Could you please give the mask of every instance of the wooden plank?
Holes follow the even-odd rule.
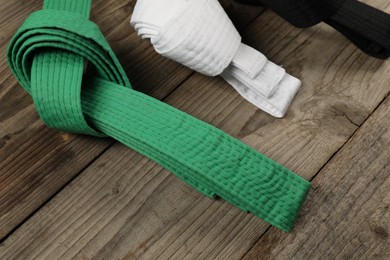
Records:
[[[286,234],[272,228],[257,242],[244,259],[359,259],[390,259],[390,127],[390,98],[388,98],[380,107],[326,166],[313,181],[313,189],[302,213],[301,221],[292,234]]]
[[[256,243],[268,227],[264,222],[225,203],[205,198],[150,161],[117,144],[110,149],[50,202],[3,243],[2,257],[21,258],[25,257],[102,258],[112,259],[155,258],[165,259],[169,257],[199,259],[206,258],[239,259]],[[389,93],[388,77],[390,70],[389,62],[382,62],[367,57],[358,51],[341,36],[323,25],[304,31],[290,27],[270,12],[266,12],[244,31],[244,40],[263,51],[276,62],[287,61],[283,64],[292,74],[300,75],[305,84],[287,117],[282,120],[273,119],[242,100],[228,85],[218,78],[209,78],[195,74],[167,99],[169,103],[221,128],[289,167],[306,178],[312,178],[329,159],[352,135]],[[322,59],[318,58],[318,47],[322,50]],[[375,3],[385,6],[385,2],[379,0]]]
[[[0,250],[4,256],[21,257],[43,257],[114,258],[158,257],[195,258],[213,257],[237,259],[244,255],[263,233],[269,225],[222,202],[206,199],[148,160],[119,145],[115,145],[8,239]],[[245,33],[245,40],[260,48],[276,61],[291,60],[284,66],[290,71],[296,70],[306,83],[285,120],[277,120],[265,115],[246,103],[220,79],[210,79],[197,74],[192,77],[168,99],[169,103],[178,107],[220,127],[245,141],[304,176],[311,178],[350,137],[388,93],[389,63],[373,60],[360,53],[340,36],[323,26],[303,31],[288,26],[270,12],[266,12]],[[266,46],[252,35],[260,37],[268,32],[269,37]],[[318,60],[318,47],[322,47],[324,59]],[[277,34],[278,29],[283,32],[283,40]],[[322,31],[326,31],[327,39],[323,40]],[[327,48],[331,43],[339,48]]]
[[[19,86],[7,66],[5,59],[0,59],[0,198],[0,241],[24,220],[55,194],[104,151],[114,143],[110,140],[105,140],[57,132],[46,128],[38,117],[32,104],[32,100],[24,90]],[[161,99],[165,97],[194,72],[155,53],[150,44],[140,39],[129,25],[129,16],[132,12],[135,1],[122,0],[118,1],[101,1],[93,1],[92,20],[99,24],[129,74],[136,89],[150,94]],[[30,13],[41,8],[42,1],[2,1],[0,3],[1,41],[0,56],[5,57],[7,44],[16,30]],[[264,9],[260,8],[251,9],[231,4],[224,0],[224,5],[231,14],[247,12],[248,16],[238,16],[233,19],[239,27],[243,27],[257,16]]]

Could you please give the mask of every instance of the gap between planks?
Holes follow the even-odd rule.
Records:
[[[367,123],[367,122],[371,121],[373,116],[380,112],[380,108],[381,110],[383,105],[384,107],[385,102],[390,103],[388,100],[390,100],[390,92],[388,95],[383,98],[383,99],[373,111],[364,121],[345,142],[329,159],[318,171],[311,179],[310,177],[310,182],[313,182],[323,171],[334,159],[336,157],[341,153],[342,153],[345,148],[345,146],[350,144],[351,140],[352,140],[360,136],[360,132],[363,126],[364,127]],[[274,230],[272,226],[270,225],[265,231],[247,252],[242,258],[243,259],[250,259],[252,258],[248,258],[249,253],[251,252],[258,243],[261,240],[265,237],[270,235],[270,233]]]
[[[354,58],[355,60],[362,57],[362,55],[356,55],[355,51],[354,54]],[[374,101],[370,101],[374,104],[377,104],[381,102],[379,99],[376,103],[375,99]],[[205,115],[203,113],[202,117],[208,117],[210,121],[211,116]],[[369,105],[367,109],[369,111],[373,111],[371,110],[370,110]],[[183,90],[179,89],[176,91],[180,92]],[[223,123],[229,124],[228,120],[225,122]],[[178,97],[171,97],[173,100]],[[335,82],[333,81],[329,81],[333,84]],[[372,113],[370,112],[366,114],[369,115]],[[350,120],[346,120],[349,122],[347,123],[351,123]],[[200,78],[199,76],[195,76],[196,78]],[[384,89],[380,91],[386,91],[386,89]],[[223,127],[227,127],[223,124],[222,125]],[[344,139],[344,142],[339,144],[342,145],[345,141]],[[330,157],[333,155],[331,154],[328,156]],[[248,106],[244,106],[246,107],[247,110],[248,108]],[[351,137],[350,136],[349,134],[347,138]],[[363,65],[363,61],[359,61],[362,63]],[[185,85],[191,84],[187,82],[187,84]],[[388,95],[388,91],[387,90],[387,94],[384,95]],[[198,110],[196,113],[200,113]],[[364,118],[363,120],[360,122],[364,122]],[[180,96],[179,94],[175,96]],[[327,161],[325,160],[324,162],[326,163]],[[341,63],[344,64],[345,64],[345,62]],[[334,115],[338,115],[337,113]],[[353,125],[357,126],[354,124],[353,124]],[[215,81],[217,80],[212,80]],[[377,84],[380,85],[382,84]],[[232,116],[234,115],[229,115]],[[350,66],[352,66],[351,64]],[[358,111],[360,111],[359,109]],[[331,115],[333,115],[332,113]],[[221,123],[220,121],[219,123]],[[352,131],[351,133],[353,133]],[[383,84],[382,85],[383,87]],[[237,108],[238,110],[238,107]]]
[[[27,221],[32,217],[38,212],[48,203],[64,189],[68,185],[74,181],[78,176],[94,163],[112,147],[116,142],[115,140],[112,140],[96,157],[91,160],[79,171],[62,185],[59,189],[55,192],[38,207],[29,214],[21,221],[10,231],[3,236],[0,240],[0,245],[5,241],[17,230]],[[182,80],[178,82],[179,83],[168,92],[159,97],[160,100],[164,101],[176,92],[184,83],[192,78],[196,72],[191,72]],[[260,16],[264,9],[259,9],[258,13],[252,18],[248,21],[243,22],[237,21],[235,24],[240,32],[242,30],[256,20]],[[223,6],[230,5],[227,0],[220,1]],[[229,15],[233,21],[235,17],[230,14]],[[94,9],[92,9],[92,20],[94,15]],[[234,9],[234,6],[229,8]],[[231,12],[233,10],[226,10]]]

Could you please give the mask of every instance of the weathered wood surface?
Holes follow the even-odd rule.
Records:
[[[368,58],[336,32],[324,25],[305,30],[294,29],[268,10],[242,30],[245,42],[262,51],[274,61],[283,65],[292,74],[302,78],[304,85],[287,116],[283,120],[274,119],[245,102],[222,79],[205,77],[182,68],[173,73],[185,73],[185,77],[165,94],[172,92],[165,100],[172,105],[223,129],[308,179],[314,178],[314,187],[297,226],[291,234],[285,234],[274,229],[264,222],[221,201],[213,201],[203,197],[156,164],[119,144],[113,145],[99,157],[85,158],[86,154],[75,156],[74,161],[47,164],[64,168],[56,173],[62,175],[65,167],[88,162],[71,176],[78,176],[5,240],[0,248],[0,258],[21,259],[45,258],[110,259],[165,259],[170,257],[195,259],[212,258],[229,259],[288,258],[290,254],[300,260],[307,255],[319,258],[328,256],[352,256],[356,258],[383,257],[388,250],[389,214],[389,165],[389,144],[388,100],[377,109],[390,92],[390,63]],[[149,65],[161,71],[176,65],[152,54],[141,54],[150,48],[139,40],[133,39],[143,48],[125,51],[128,46],[127,34],[120,28],[109,30],[109,38],[129,73],[139,70],[131,76],[137,87],[147,81],[158,88],[166,88],[157,78],[141,78],[140,73],[147,73]],[[386,0],[376,0],[369,3],[390,11],[390,7]],[[40,203],[29,196],[26,204],[40,205],[52,195],[45,195]],[[0,84],[4,80],[13,81],[7,72],[1,72]],[[78,137],[73,137],[78,145],[75,151],[86,147]],[[373,163],[363,162],[368,151]],[[152,88],[144,91],[161,98]],[[16,124],[22,119],[12,115],[11,120]],[[40,136],[37,140],[51,141],[49,137]],[[45,190],[52,183],[40,183]],[[161,72],[162,77],[178,77]],[[60,154],[69,147],[65,146],[56,152]],[[100,141],[90,140],[96,146],[101,145]],[[121,27],[123,19],[114,18]],[[110,11],[105,10],[108,14],[99,18],[106,20]],[[124,60],[130,51],[132,59]],[[108,10],[118,4],[106,5]],[[237,5],[229,6],[235,13]],[[157,59],[168,64],[156,64]],[[104,148],[97,147],[96,151],[103,152]],[[325,244],[316,252],[319,243]],[[53,139],[61,135],[53,133]]]
[[[287,235],[272,228],[254,246],[244,259],[268,259],[272,258],[285,259],[390,259],[390,135],[390,98],[388,98],[379,108],[364,124],[330,162],[319,173],[314,179],[312,193],[303,211],[301,220],[293,235]]]
[[[34,212],[68,183],[97,157],[114,143],[110,140],[104,140],[76,135],[61,133],[46,128],[36,113],[29,95],[20,87],[8,68],[5,57],[8,43],[17,29],[31,12],[41,8],[42,1],[10,1],[0,0],[0,30],[1,34],[0,57],[4,57],[0,61],[0,202],[0,241],[24,220]],[[159,56],[147,42],[140,40],[129,24],[129,20],[135,1],[123,0],[119,1],[94,1],[91,19],[99,25],[123,64],[135,88],[162,100],[191,75],[192,71],[178,64]],[[244,27],[261,12],[263,8],[250,8],[228,2],[222,1],[229,14],[234,14],[233,20],[239,28]]]

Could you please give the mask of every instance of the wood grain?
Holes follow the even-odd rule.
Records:
[[[114,143],[110,139],[104,140],[57,132],[45,127],[35,111],[31,98],[18,84],[8,68],[4,58],[0,62],[0,197],[0,241],[68,183],[97,157]],[[162,99],[170,93],[189,77],[194,72],[176,63],[168,60],[155,53],[150,44],[140,39],[129,25],[129,20],[135,1],[122,0],[118,1],[99,1],[95,0],[93,5],[92,18],[101,28],[124,66],[135,88],[157,98]],[[42,1],[10,1],[0,0],[0,7],[0,28],[2,33],[1,38],[0,57],[6,57],[6,47],[13,34],[31,12],[41,8]],[[227,11],[231,14],[237,13],[237,17],[233,19],[239,28],[244,27],[261,12],[262,8],[249,8],[223,1]],[[247,16],[240,16],[244,11]]]
[[[374,113],[389,93],[390,64],[367,57],[340,35],[324,25],[305,30],[294,29],[268,10],[242,31],[245,42],[262,51],[274,61],[283,65],[292,74],[302,78],[304,85],[287,116],[281,120],[272,118],[246,102],[220,78],[210,78],[197,74],[192,75],[166,99],[168,103],[223,129],[308,179],[316,176],[313,190],[293,233],[287,235],[270,228],[268,224],[221,201],[215,201],[205,198],[156,164],[119,144],[115,144],[98,158],[63,190],[19,228],[0,247],[0,258],[19,259],[169,259],[239,259],[246,255],[247,259],[255,259],[265,253],[266,258],[285,258],[290,252],[300,259],[305,259],[305,252],[314,257],[317,246],[324,241],[334,249],[335,257],[348,256],[385,256],[388,239],[388,184],[389,128],[381,123],[388,113],[389,100]],[[372,239],[365,243],[361,240],[368,238],[360,227],[368,215],[375,233],[386,240]],[[366,158],[352,146],[368,151],[375,163],[359,164],[355,159]],[[369,3],[390,10],[385,0],[376,0]],[[380,178],[359,176],[359,172],[371,170]],[[345,221],[357,219],[349,231]],[[335,230],[335,239],[330,240],[329,230]],[[329,197],[329,207],[341,206],[330,210],[324,205]],[[380,129],[370,135],[370,126]],[[322,235],[316,236],[319,224]],[[337,186],[338,182],[345,184],[345,188]],[[363,187],[369,191],[361,196]],[[325,245],[319,252],[327,253]],[[365,185],[356,185],[357,179]],[[348,243],[355,236],[360,238]],[[361,142],[359,136],[367,141]],[[310,243],[304,243],[305,237]]]
[[[313,182],[313,187],[311,195],[302,213],[302,218],[293,234],[286,234],[272,228],[258,241],[244,259],[384,259],[390,259],[390,127],[390,98],[387,99],[328,164],[319,173]]]

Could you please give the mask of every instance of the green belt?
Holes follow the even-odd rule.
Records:
[[[110,136],[137,151],[152,159],[175,174],[196,189],[211,198],[221,197],[241,209],[252,213],[273,225],[285,231],[291,230],[310,187],[310,183],[253,149],[212,126],[153,98],[133,90],[123,69],[97,25],[88,20],[92,0],[44,0],[44,9],[30,15],[11,41],[7,57],[10,67],[20,83],[33,98],[34,103],[41,118],[49,127],[69,132],[100,136]],[[89,62],[85,73],[85,59]]]

